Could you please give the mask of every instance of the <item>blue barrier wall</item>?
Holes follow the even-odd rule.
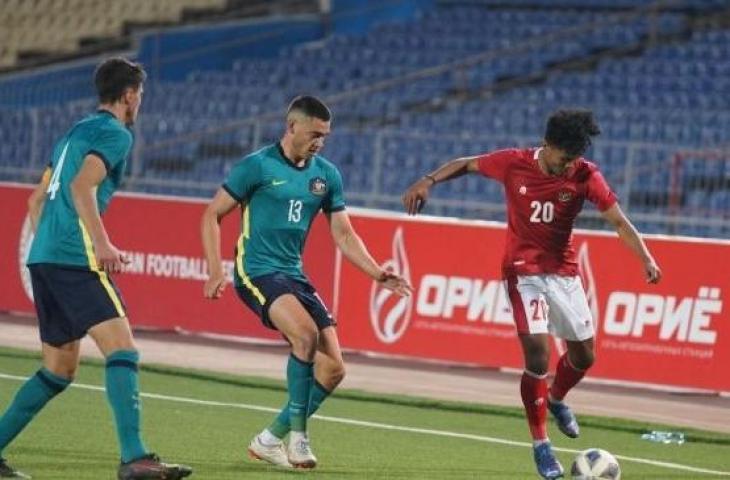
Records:
[[[435,7],[435,0],[402,0],[398,1],[388,0],[373,1],[359,0],[333,0],[332,17],[332,27],[335,33],[344,34],[365,34],[376,24],[385,21],[405,21],[413,19],[418,13]]]
[[[296,20],[288,19],[187,27],[156,32],[142,35],[138,58],[144,63],[153,80],[174,81],[183,80],[191,70],[219,70],[230,69],[234,60],[244,58],[260,58],[273,57],[284,46],[315,40],[324,37],[323,28],[317,16],[307,16]]]
[[[192,70],[229,70],[235,60],[247,58],[268,58],[276,56],[282,47],[320,39],[331,33],[344,34],[364,34],[377,23],[384,21],[406,21],[415,17],[417,13],[434,7],[434,0],[333,0],[332,12],[329,18],[312,15],[305,15],[256,20],[244,20],[220,24],[198,25],[144,32],[137,36],[135,50],[124,55],[142,61],[152,81],[182,81]],[[94,95],[91,79],[99,56],[40,68],[33,71],[0,76],[0,107],[16,107],[58,104]]]

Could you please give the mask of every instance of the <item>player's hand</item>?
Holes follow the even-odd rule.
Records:
[[[409,296],[413,290],[412,286],[402,277],[389,271],[383,271],[377,281],[386,288],[401,296]]]
[[[207,280],[204,285],[204,297],[210,299],[216,299],[221,298],[226,287],[227,281],[224,274],[222,270],[218,272],[212,272]]]
[[[402,197],[402,201],[407,213],[410,215],[415,215],[420,212],[425,205],[429,195],[429,188],[433,185],[433,181],[424,177],[412,184],[405,192]]]
[[[656,284],[661,280],[662,274],[661,270],[653,259],[651,259],[645,263],[645,271],[647,283]]]
[[[124,264],[128,264],[131,260],[122,252],[109,242],[94,245],[94,253],[96,257],[98,268],[108,273],[120,273]]]

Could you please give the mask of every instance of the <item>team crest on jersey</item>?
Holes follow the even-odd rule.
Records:
[[[568,191],[562,191],[558,193],[558,200],[561,202],[565,203],[570,201],[573,197],[573,196],[572,192]]]
[[[327,183],[323,178],[319,177],[315,177],[310,180],[309,185],[309,189],[312,194],[317,195],[324,195],[327,190]]]

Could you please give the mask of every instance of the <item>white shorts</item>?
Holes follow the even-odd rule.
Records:
[[[559,338],[574,341],[581,341],[594,337],[594,323],[580,277],[550,274],[508,277],[505,283],[517,329],[519,334],[541,334],[550,333]]]

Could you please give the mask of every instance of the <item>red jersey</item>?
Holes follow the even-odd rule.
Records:
[[[531,275],[540,274],[577,275],[576,255],[572,242],[572,231],[575,220],[586,198],[597,206],[601,212],[613,206],[617,200],[597,166],[580,157],[563,176],[550,176],[540,169],[537,158],[539,148],[526,149],[508,149],[482,155],[478,159],[479,170],[484,175],[499,181],[504,185],[508,216],[508,227],[503,269],[505,275]]]

